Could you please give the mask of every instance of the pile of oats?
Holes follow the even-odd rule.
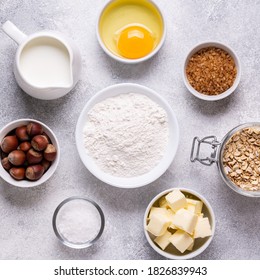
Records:
[[[233,84],[236,78],[237,72],[236,66],[234,60],[231,55],[222,49],[214,47],[208,47],[200,50],[191,57],[187,65],[186,70],[187,78],[190,84],[194,89],[203,94],[208,95],[218,95],[224,92],[230,88]]]
[[[260,191],[260,127],[249,127],[241,130],[234,134],[229,140],[225,146],[223,154],[223,161],[224,169],[229,179],[239,187],[245,190],[250,191]]]

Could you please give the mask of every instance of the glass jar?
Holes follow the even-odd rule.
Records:
[[[227,143],[234,134],[246,128],[251,128],[258,127],[260,130],[260,122],[254,122],[242,124],[234,128],[227,133],[221,141],[218,141],[217,136],[207,136],[201,139],[198,137],[194,137],[192,147],[190,158],[191,162],[199,161],[201,164],[205,165],[210,166],[215,163],[217,164],[219,172],[223,180],[231,189],[240,194],[245,196],[252,197],[260,197],[260,190],[254,191],[245,190],[236,185],[235,183],[230,180],[225,171],[224,166],[223,159],[225,147]],[[201,145],[210,145],[212,149],[210,156],[204,158],[200,156],[201,149]],[[259,148],[259,155],[260,153],[260,146]]]

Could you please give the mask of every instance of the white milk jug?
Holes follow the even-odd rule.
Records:
[[[81,69],[82,65],[80,52],[76,45],[70,40],[58,33],[51,31],[43,31],[27,36],[17,28],[14,24],[9,21],[3,24],[3,31],[19,44],[14,63],[14,74],[17,82],[22,89],[31,96],[39,99],[48,100],[60,98],[69,92],[74,88],[80,77]]]

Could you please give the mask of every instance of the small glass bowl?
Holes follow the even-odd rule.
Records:
[[[61,243],[71,248],[80,249],[86,248],[89,247],[95,243],[101,236],[103,232],[105,224],[105,220],[103,212],[99,205],[95,202],[89,199],[83,197],[75,196],[66,199],[60,203],[54,212],[53,217],[52,223],[55,234]],[[57,220],[60,210],[67,204],[72,201],[76,201],[77,200],[82,201],[82,200],[91,205],[95,207],[98,212],[100,216],[100,228],[96,236],[92,239],[91,239],[84,243],[73,243],[65,238],[60,232],[57,224]]]

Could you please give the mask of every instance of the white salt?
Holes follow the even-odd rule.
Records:
[[[98,234],[100,230],[101,226],[101,218],[99,213],[96,207],[89,202],[85,200],[76,199],[78,200],[72,200],[64,205],[63,205],[58,214],[57,219],[57,228],[61,236],[66,240],[71,243],[76,244],[81,244],[86,243],[94,239]]]

